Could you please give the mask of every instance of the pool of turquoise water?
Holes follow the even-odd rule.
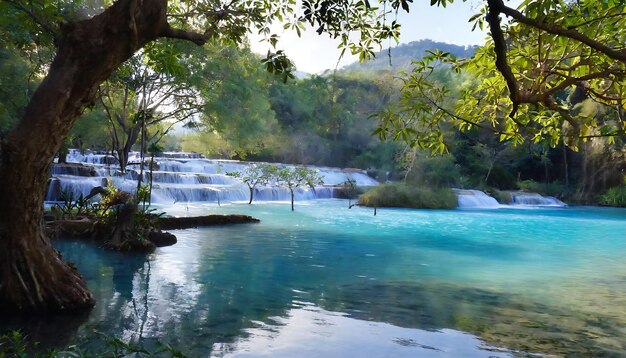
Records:
[[[99,302],[85,323],[81,323],[68,339],[73,340],[94,330],[148,347],[158,341],[170,342],[191,356],[413,356],[485,357],[515,355],[532,352],[566,356],[570,354],[616,356],[626,356],[626,210],[594,208],[465,210],[440,211],[379,208],[375,217],[371,208],[348,208],[345,200],[320,200],[298,203],[293,213],[287,203],[268,203],[217,205],[178,205],[162,209],[175,216],[242,213],[262,219],[255,224],[174,231],[178,238],[177,245],[160,249],[146,257],[107,252],[87,242],[58,241],[56,245],[67,259],[73,261],[84,275]]]

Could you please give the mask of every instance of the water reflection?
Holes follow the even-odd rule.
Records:
[[[190,356],[250,355],[331,356],[360,355],[365,352],[395,356],[399,355],[488,356],[509,353],[476,349],[483,343],[461,330],[484,338],[489,344],[525,352],[545,352],[559,355],[626,356],[626,266],[621,262],[626,244],[616,233],[624,232],[626,225],[612,214],[603,220],[604,211],[588,213],[562,210],[554,215],[541,211],[455,212],[433,212],[402,210],[382,210],[375,219],[368,210],[346,209],[331,202],[298,207],[295,214],[284,204],[222,207],[223,212],[246,212],[262,219],[262,224],[178,231],[178,245],[159,249],[148,257],[109,252],[84,242],[59,241],[55,243],[85,276],[98,302],[87,323],[78,328],[77,336],[89,336],[94,330],[152,349],[158,340],[170,343]]]
[[[214,344],[212,352],[212,357],[300,357],[305,356],[328,357],[467,357],[512,357],[507,351],[487,346],[475,337],[462,332],[446,329],[435,331],[403,328],[384,323],[364,321],[351,318],[347,314],[323,310],[315,305],[299,302],[283,316],[270,318],[270,322],[255,322],[255,326],[245,330],[248,337],[237,339],[233,344]]]

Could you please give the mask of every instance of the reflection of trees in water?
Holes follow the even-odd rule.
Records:
[[[525,300],[517,295],[436,281],[412,282],[364,282],[332,287],[325,291],[315,293],[314,302],[327,310],[344,312],[357,319],[389,323],[401,327],[427,329],[451,328],[475,334],[492,344],[528,352],[546,352],[560,356],[622,356],[626,355],[626,341],[621,331],[624,326],[623,317],[613,317],[602,314],[590,315],[570,307],[558,307]]]
[[[270,317],[287,317],[290,309],[300,307],[300,301],[313,303],[327,310],[350,313],[352,318],[389,323],[403,327],[429,329],[454,328],[476,334],[495,344],[529,351],[568,352],[578,351],[591,356],[608,352],[612,344],[621,353],[624,343],[616,327],[623,327],[619,318],[597,315],[592,318],[573,309],[561,309],[525,301],[517,296],[438,281],[400,282],[385,277],[385,272],[398,266],[396,248],[388,242],[360,241],[352,236],[329,236],[315,232],[296,232],[289,230],[270,230],[260,226],[203,229],[190,235],[198,244],[170,248],[151,257],[105,252],[97,248],[79,247],[70,255],[87,277],[98,298],[98,304],[88,324],[80,330],[84,334],[95,328],[115,337],[141,344],[151,349],[156,339],[170,343],[189,355],[225,354],[235,349],[238,338],[246,336],[246,330],[257,326],[254,321],[267,323],[267,335],[279,334],[271,329],[281,324]],[[163,275],[174,262],[179,260],[178,272]],[[602,337],[618,337],[611,344],[603,343],[592,334]],[[362,258],[373,252],[377,253],[375,257]]]

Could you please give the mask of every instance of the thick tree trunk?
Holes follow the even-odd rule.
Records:
[[[249,186],[249,192],[250,196],[248,204],[251,205],[252,201],[253,201],[254,187],[255,186]]]
[[[48,74],[34,94],[20,123],[0,144],[0,309],[11,312],[30,311],[69,311],[93,307],[94,300],[85,283],[74,267],[65,263],[44,235],[43,224],[43,205],[50,164],[71,127],[84,108],[92,104],[97,88],[117,67],[148,42],[164,34],[166,28],[166,0],[119,0],[103,13],[91,19],[64,26],[56,57],[50,67]]]

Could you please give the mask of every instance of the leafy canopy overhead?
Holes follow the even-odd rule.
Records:
[[[615,0],[526,0],[515,10],[502,0],[486,0],[482,11],[470,19],[478,27],[489,29],[491,38],[471,60],[460,60],[447,53],[434,51],[405,76],[402,100],[396,109],[383,113],[381,125],[377,132],[383,139],[390,136],[438,151],[446,150],[440,131],[455,125],[462,130],[478,127],[487,128],[499,134],[502,139],[519,143],[524,140],[547,141],[554,146],[562,140],[575,149],[580,141],[599,136],[611,137],[624,135],[623,104],[626,57],[625,2]],[[275,24],[299,33],[308,26],[337,40],[342,54],[349,52],[364,60],[372,57],[383,39],[399,39],[400,27],[395,15],[399,11],[410,11],[412,0],[394,0],[371,2],[364,0],[241,0],[166,1],[167,24],[159,37],[182,39],[201,45],[211,39],[238,45],[244,43],[246,36],[254,31],[262,35],[274,48],[263,61],[268,70],[290,78],[293,66],[281,50]],[[70,22],[89,18],[109,8],[113,2],[30,0],[8,0],[0,4],[0,22],[4,37],[25,55],[37,52],[43,47],[54,48]],[[145,47],[146,56],[154,59],[154,68],[171,73],[176,71],[179,58],[169,42],[156,42]],[[444,64],[466,76],[461,86],[446,87],[431,75]],[[447,7],[453,0],[431,0],[431,5]],[[118,0],[136,8],[140,11],[139,2]],[[40,71],[45,73],[45,66],[39,66]]]
[[[447,148],[441,131],[453,125],[464,131],[479,127],[497,133],[501,140],[509,140],[519,144],[524,141],[545,142],[555,146],[562,141],[575,150],[581,142],[596,137],[608,137],[611,142],[615,136],[625,136],[624,106],[626,73],[626,1],[583,0],[579,1],[526,0],[515,10],[500,0],[488,0],[481,12],[470,19],[477,27],[490,29],[490,39],[469,59],[459,59],[447,52],[431,51],[429,56],[416,62],[412,71],[402,76],[403,85],[402,98],[395,109],[381,113],[381,126],[375,131],[383,138],[390,137],[403,140],[417,147],[427,147],[437,152],[444,152]],[[447,83],[438,80],[437,73],[445,69],[457,71],[460,77],[459,82]],[[452,1],[434,0],[432,2],[444,6]]]

